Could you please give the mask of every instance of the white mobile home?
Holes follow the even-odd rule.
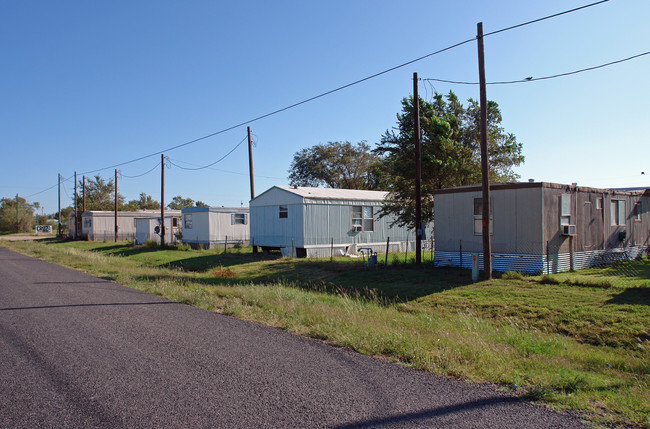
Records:
[[[285,255],[293,255],[299,257],[325,257],[350,253],[356,253],[356,249],[367,247],[371,248],[376,252],[385,251],[387,242],[390,237],[390,251],[405,251],[407,239],[410,249],[414,249],[414,235],[404,227],[389,227],[394,218],[388,216],[380,218],[378,213],[388,192],[306,187],[274,186],[250,201],[251,221],[251,244],[267,250],[278,249]]]
[[[161,244],[160,217],[152,217],[150,218],[135,218],[136,228],[135,245],[143,245],[147,239]],[[178,242],[180,238],[180,218],[177,216],[165,216],[165,235],[164,240],[165,244],[172,244]]]
[[[82,226],[81,233],[78,237],[93,241],[98,241],[113,240],[115,235],[115,212],[111,211],[87,211],[82,213]],[[143,210],[139,211],[117,211],[118,240],[134,240],[136,237],[136,219],[160,217],[160,210]],[[165,214],[175,218],[174,223],[178,224],[178,220],[180,216],[180,210],[165,210]]]
[[[648,209],[650,202],[650,189],[631,191],[593,188],[541,182],[490,184],[491,204],[490,220],[492,264],[495,271],[518,271],[532,273],[553,273],[592,266],[617,260],[634,258],[650,251],[650,220]],[[467,186],[436,191],[434,209],[436,225],[435,236],[435,265],[471,267],[472,252],[477,254],[482,267],[482,192],[480,186]]]
[[[182,242],[190,245],[193,247],[214,248],[219,244],[239,244],[248,245],[250,235],[249,220],[249,208],[213,207],[190,207],[182,210],[182,219],[183,225]]]

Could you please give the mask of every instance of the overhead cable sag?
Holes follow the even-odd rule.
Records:
[[[536,77],[528,77],[520,80],[504,81],[487,82],[486,85],[500,85],[522,83],[535,81],[552,79],[566,76],[576,74],[601,68],[635,59],[650,54],[650,50],[649,51],[622,59],[595,66],[573,71],[547,76],[535,78]],[[464,85],[479,85],[479,82],[457,81],[433,78],[423,78],[422,81],[432,81],[444,83]]]
[[[147,158],[165,153],[209,138],[277,114],[356,85],[433,56],[437,55],[466,44],[475,41],[476,37],[473,37],[411,60],[371,75],[295,103],[290,105],[253,118],[228,127],[215,132],[180,144],[146,155],[141,156],[127,161],[81,173],[84,175],[118,167],[142,160]],[[559,16],[578,11],[610,1],[611,0],[602,0],[596,2],[522,23],[491,32],[484,34],[485,37],[511,30]],[[47,189],[32,195],[34,195],[44,192],[57,185],[55,185]],[[175,165],[180,168],[184,168],[177,165]]]

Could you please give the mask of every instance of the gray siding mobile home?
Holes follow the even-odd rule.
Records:
[[[81,234],[76,238],[83,238],[92,241],[100,241],[113,240],[115,233],[115,211],[87,211],[82,213],[82,225]],[[118,240],[134,240],[136,237],[136,219],[160,217],[160,210],[143,210],[139,211],[117,211]],[[174,223],[178,223],[178,219],[180,216],[180,210],[165,210],[165,214],[174,218]]]
[[[356,249],[363,247],[371,248],[375,251],[385,251],[387,241],[390,237],[390,250],[405,250],[409,232],[406,227],[390,226],[393,217],[380,218],[378,214],[387,195],[387,192],[304,187],[274,186],[250,201],[251,221],[251,244],[267,249],[280,249],[284,255],[292,255],[300,257],[328,257],[332,254],[356,253]],[[410,242],[414,240],[413,232],[410,231]],[[414,249],[414,243],[409,243],[409,248]]]
[[[247,245],[250,237],[249,218],[249,208],[211,207],[190,207],[182,210],[183,231],[182,238],[183,243],[189,244],[193,247],[213,248],[220,244],[240,244]]]
[[[634,258],[650,249],[650,190],[631,191],[593,188],[542,182],[491,184],[492,215],[490,220],[493,266],[496,271],[519,271],[533,273],[552,273],[591,266],[617,260]],[[481,204],[482,194],[479,185],[440,190],[435,193],[434,213],[436,225],[435,236],[435,263],[439,266],[470,266],[472,253],[479,253],[479,262],[482,266]]]

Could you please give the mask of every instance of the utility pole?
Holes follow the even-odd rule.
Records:
[[[483,33],[482,22],[478,22],[477,27],[478,57],[480,92],[480,138],[481,160],[482,184],[482,221],[483,255],[484,279],[489,281],[492,277],[491,250],[490,223],[490,215],[491,211],[489,181],[488,153],[487,144],[487,106],[486,85],[484,61],[484,56]]]
[[[254,199],[254,187],[253,164],[252,151],[251,132],[250,127],[247,127],[248,142],[249,164],[250,184],[251,200]]]
[[[78,209],[77,202],[78,198],[77,191],[77,174],[75,170],[74,175],[74,182],[75,180],[74,189],[74,209],[75,219],[74,223],[75,229],[73,238],[76,240],[77,238],[77,230],[79,225],[78,218]]]
[[[85,188],[85,176],[83,176],[83,180],[82,197],[82,212],[85,212],[86,210]]]
[[[254,181],[253,166],[252,149],[251,134],[250,127],[247,127],[248,142],[249,164],[250,186],[251,200],[255,198],[254,191]],[[252,247],[252,252],[257,254],[257,246],[254,245],[254,238],[251,243]],[[250,208],[250,203],[249,206]]]
[[[117,173],[117,169],[115,169],[115,181],[114,214],[114,241],[117,242],[118,240],[118,190]]]
[[[61,238],[61,191],[60,184],[61,176],[59,172],[58,175],[58,238]]]
[[[165,243],[165,207],[164,192],[165,194],[164,185],[164,171],[165,163],[164,154],[161,154],[161,230],[160,228],[161,234],[161,247],[164,247]]]
[[[417,73],[413,73],[414,121],[414,141],[415,163],[415,208],[416,252],[416,264],[421,265],[421,243],[423,230],[422,225],[421,200],[421,170],[420,137],[420,116],[418,88],[418,77]]]
[[[16,232],[19,232],[20,225],[19,222],[19,196],[17,192],[16,199]]]

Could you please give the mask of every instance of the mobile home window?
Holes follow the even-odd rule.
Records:
[[[561,194],[560,215],[560,225],[571,225],[571,194]]]
[[[175,217],[173,217],[172,220],[172,227],[176,228],[177,226],[178,228],[178,221],[179,219]]]
[[[83,218],[83,227],[86,228],[91,228],[92,224],[92,219],[90,218]]]
[[[483,209],[482,198],[474,198],[474,234],[478,235],[482,234],[482,217]],[[491,236],[493,233],[493,199],[491,198],[490,210],[489,229]]]
[[[603,207],[603,199],[600,197],[596,199],[596,208],[597,210],[601,210]]]
[[[279,218],[288,218],[288,206],[284,205],[280,205],[279,208]]]
[[[192,215],[190,214],[185,214],[184,217],[184,229],[192,229]]]
[[[372,206],[352,206],[352,226],[354,230],[358,231],[362,231],[369,232],[374,231],[374,212]]]
[[[243,213],[234,213],[236,214],[231,214],[231,224],[234,225],[246,225],[247,223],[247,215]]]
[[[634,219],[637,221],[641,221],[642,206],[642,202],[640,200],[634,207]]]
[[[611,225],[614,226],[621,225],[625,225],[625,200],[612,200],[610,204]]]

